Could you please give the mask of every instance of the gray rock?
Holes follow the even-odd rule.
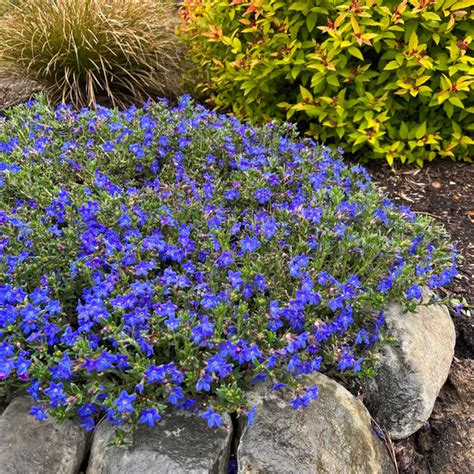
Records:
[[[66,474],[78,472],[85,454],[87,445],[87,435],[80,427],[71,421],[62,424],[50,418],[41,422],[28,415],[34,402],[31,397],[23,396],[14,399],[0,416],[0,474]]]
[[[113,438],[113,426],[105,421],[99,425],[94,435],[89,464],[87,474],[140,474],[171,473],[175,474],[186,473],[198,474],[211,473],[226,473],[230,452],[232,433],[232,423],[229,416],[223,417],[223,425],[216,429],[208,427],[206,421],[196,415],[180,412],[164,416],[156,427],[140,426],[133,435],[132,445],[128,447],[107,447]]]
[[[321,473],[336,474],[380,473],[389,474],[395,472],[395,468],[383,443],[372,430],[370,416],[362,403],[336,382],[321,374],[314,374],[306,378],[305,384],[319,386],[319,397],[308,408],[295,410],[289,404],[289,394],[269,391],[266,387],[257,388],[249,395],[250,403],[255,403],[257,407],[254,423],[249,426],[243,420],[242,433],[237,453],[239,472],[256,474],[261,473]]]
[[[380,359],[376,364],[377,375],[365,384],[364,402],[373,416],[388,432],[393,439],[403,439],[417,431],[429,418],[434,406],[435,401],[447,377],[454,354],[455,338],[454,325],[446,307],[439,305],[419,306],[417,312],[404,314],[401,305],[392,304],[384,312],[389,334],[397,341],[395,345],[386,345],[381,350]]]

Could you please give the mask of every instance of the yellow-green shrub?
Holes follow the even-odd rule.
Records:
[[[472,0],[351,0],[327,0],[319,2],[271,0],[234,1],[187,0],[181,12],[182,22],[181,33],[189,44],[190,54],[202,73],[199,89],[207,94],[214,105],[259,120],[286,118],[299,121],[313,136],[328,143],[341,144],[347,151],[362,152],[371,157],[385,157],[391,164],[394,159],[421,164],[438,156],[469,160],[474,142],[468,135],[474,131],[472,84],[474,80],[472,49],[473,23]]]
[[[8,14],[0,18],[0,72],[4,71],[17,76],[30,79],[42,85],[50,97],[71,103],[78,107],[95,105],[97,100],[122,106],[131,102],[142,102],[149,97],[164,96],[173,96],[180,92],[180,73],[182,57],[180,43],[174,32],[177,18],[175,7],[167,1],[147,0],[23,0],[16,6],[9,6]]]

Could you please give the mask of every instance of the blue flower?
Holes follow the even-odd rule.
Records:
[[[141,415],[139,419],[140,424],[141,423],[147,424],[151,427],[154,427],[155,425],[161,418],[160,414],[159,414],[157,409],[153,407],[153,408],[148,409],[144,409],[141,411]]]
[[[255,404],[247,414],[247,421],[248,425],[253,425],[255,420],[255,417],[257,409],[256,405]]]
[[[356,360],[354,364],[353,369],[354,374],[358,373],[360,372],[362,368],[362,364],[364,360],[363,358],[360,358]]]
[[[103,143],[102,147],[105,153],[106,152],[110,152],[114,151],[115,146],[111,141],[107,141]]]
[[[145,155],[143,146],[141,144],[135,143],[136,144],[131,144],[129,145],[129,149],[135,156],[135,157],[139,159],[144,157]]]
[[[241,277],[241,273],[242,272],[229,270],[227,279],[231,285],[234,289],[238,289],[242,286],[243,282],[242,275]]]
[[[48,385],[50,386],[43,391],[48,396],[50,400],[48,404],[57,407],[61,405],[66,403],[66,395],[63,389],[63,382],[56,383],[52,382]]]
[[[258,274],[254,279],[254,283],[258,291],[263,292],[267,289],[267,283],[264,277],[260,274]]]
[[[308,386],[306,390],[306,393],[311,400],[314,400],[318,398],[319,396],[319,390],[318,386]]]
[[[174,387],[171,391],[167,398],[170,403],[174,405],[177,405],[179,400],[184,398],[183,392],[181,387]]]
[[[290,262],[290,275],[294,277],[301,278],[304,274],[304,269],[306,269],[309,263],[309,259],[306,255],[302,254],[293,258]]]
[[[365,329],[363,328],[358,331],[358,332],[355,339],[355,344],[360,344],[364,343],[365,345],[369,345],[370,341],[368,331]]]
[[[210,322],[208,316],[204,316],[200,324],[192,329],[193,339],[193,343],[200,344],[204,340],[212,338],[214,331],[214,323]]]
[[[210,408],[209,407],[206,411],[201,414],[201,417],[206,420],[209,427],[219,427],[222,423],[222,419],[220,415]]]
[[[348,352],[343,354],[338,364],[337,369],[341,371],[347,370],[349,368],[353,368],[355,363],[354,355],[352,353]]]
[[[393,278],[394,277],[390,276],[380,281],[380,282],[377,287],[377,290],[381,292],[381,293],[385,293],[393,287]]]
[[[209,373],[215,372],[222,378],[226,377],[232,370],[232,365],[228,363],[225,357],[220,354],[216,354],[216,355],[208,359],[207,364],[206,371]]]
[[[227,190],[224,195],[226,200],[233,201],[238,199],[240,195],[240,193],[238,189],[233,189]]]
[[[33,406],[30,411],[30,415],[34,416],[38,421],[42,421],[48,418],[44,406]]]
[[[2,380],[6,380],[9,376],[14,367],[14,363],[10,360],[4,357],[0,357],[0,381]]]
[[[308,407],[312,400],[311,399],[308,395],[302,395],[304,396],[300,396],[296,397],[290,401],[290,403],[293,408],[293,409],[304,408]]]
[[[263,204],[267,202],[271,199],[272,194],[271,190],[267,187],[263,188],[261,188],[255,191],[254,195],[257,200],[260,204]]]
[[[169,143],[169,139],[166,135],[162,135],[159,137],[158,144],[162,147],[166,147]]]
[[[241,249],[243,253],[250,253],[254,252],[257,248],[259,248],[261,244],[258,238],[254,237],[246,236],[241,241]]]
[[[205,374],[201,377],[200,377],[196,385],[196,390],[198,391],[202,391],[202,390],[206,391],[210,391],[212,381],[212,377],[207,374]]]
[[[379,209],[377,209],[373,211],[374,218],[375,217],[379,220],[386,225],[389,225],[390,223],[390,219],[383,210]]]
[[[416,299],[418,300],[422,298],[422,289],[416,284],[412,284],[407,290],[407,299]]]
[[[135,393],[129,395],[125,390],[122,390],[119,397],[114,400],[114,404],[117,408],[118,413],[131,413],[134,411],[133,402],[136,400],[137,396]]]
[[[234,256],[232,252],[223,252],[221,256],[216,260],[216,265],[220,268],[225,268],[233,264],[234,262]]]
[[[272,388],[272,391],[278,391],[288,386],[284,383],[275,383]]]
[[[28,373],[31,365],[31,360],[25,358],[20,356],[17,360],[16,359],[15,365],[17,369],[17,375],[20,380],[24,382],[28,381],[29,377]]]
[[[166,375],[167,371],[165,366],[159,366],[151,365],[144,373],[144,375],[147,379],[148,383],[150,383],[159,382],[157,383],[163,382]]]

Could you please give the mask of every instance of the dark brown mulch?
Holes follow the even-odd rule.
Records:
[[[440,393],[430,419],[420,431],[406,440],[393,443],[401,473],[442,473],[465,474],[472,471],[474,464],[474,330],[473,319],[467,315],[458,315],[452,312],[457,334],[455,357],[447,382]],[[413,210],[431,215],[445,225],[463,256],[464,260],[460,267],[460,275],[446,290],[453,296],[460,299],[464,298],[470,306],[474,306],[474,294],[472,285],[474,272],[474,165],[466,163],[457,163],[447,160],[441,160],[426,165],[423,169],[415,168],[402,168],[392,171],[387,164],[376,162],[366,165],[375,182],[394,201],[401,204],[409,205]]]

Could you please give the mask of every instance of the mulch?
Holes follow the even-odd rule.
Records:
[[[469,315],[459,315],[452,311],[457,336],[455,356],[447,382],[440,393],[431,416],[423,428],[408,439],[393,443],[400,473],[418,474],[441,473],[465,474],[472,471],[474,464],[474,323]],[[446,290],[450,296],[464,300],[474,308],[473,278],[474,272],[474,164],[456,163],[449,160],[440,160],[427,164],[424,168],[402,167],[392,171],[386,163],[372,162],[365,166],[380,189],[396,203],[408,205],[415,211],[430,215],[445,226],[463,257],[458,276]]]
[[[0,74],[0,116],[2,115],[3,111],[10,107],[14,106],[27,101],[35,94],[41,91],[41,89],[39,85],[27,80],[13,78],[5,74]]]

